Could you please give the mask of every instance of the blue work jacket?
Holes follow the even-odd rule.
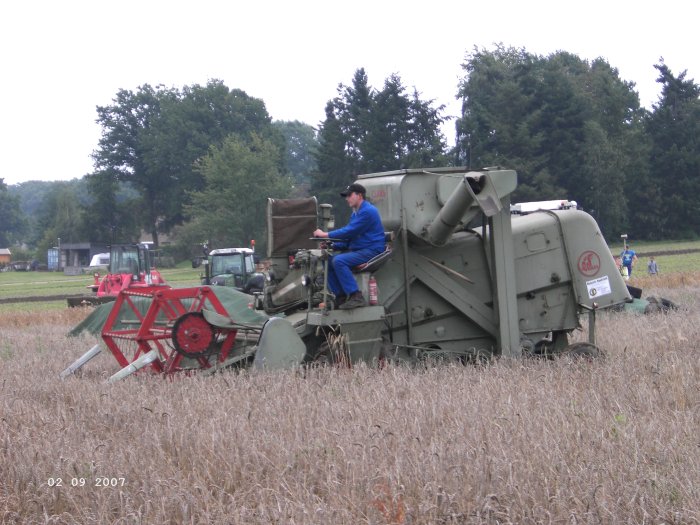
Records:
[[[349,223],[344,227],[337,230],[329,231],[329,238],[344,241],[334,243],[334,247],[340,249],[349,249],[353,251],[364,249],[370,249],[379,253],[383,251],[385,247],[385,235],[383,226],[380,215],[376,207],[371,204],[367,201],[363,201],[358,210],[352,213]]]

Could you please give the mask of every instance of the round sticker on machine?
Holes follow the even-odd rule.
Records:
[[[580,273],[587,277],[590,277],[595,275],[599,272],[600,268],[600,258],[596,252],[588,250],[582,253],[578,259],[578,269]]]

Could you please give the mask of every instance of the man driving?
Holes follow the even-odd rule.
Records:
[[[365,200],[366,190],[361,184],[353,183],[343,190],[340,194],[353,210],[349,223],[344,227],[333,231],[325,232],[320,229],[315,230],[314,237],[334,239],[333,248],[339,250],[347,250],[331,257],[328,267],[328,286],[336,298],[336,306],[340,309],[353,309],[367,304],[352,273],[352,268],[368,261],[385,250],[385,235],[380,215],[376,207]]]

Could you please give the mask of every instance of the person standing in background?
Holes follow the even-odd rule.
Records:
[[[625,249],[623,251],[620,256],[622,264],[627,270],[628,277],[631,277],[634,264],[637,262],[637,257],[636,252],[629,247],[629,245],[625,245]]]
[[[648,274],[651,275],[657,275],[659,271],[658,265],[653,256],[652,255],[649,259],[648,265]]]

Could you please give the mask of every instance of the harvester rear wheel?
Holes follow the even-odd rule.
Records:
[[[349,358],[346,352],[341,348],[336,345],[332,345],[336,348],[331,348],[328,342],[324,342],[319,346],[318,350],[312,358],[312,359],[306,363],[311,366],[339,366],[337,367],[349,366]]]
[[[605,356],[604,352],[596,345],[588,342],[577,342],[566,346],[560,354],[562,356],[568,356],[577,359],[589,359],[604,358]]]
[[[187,357],[194,358],[201,357],[207,355],[210,351],[216,338],[213,327],[208,323],[201,312],[187,312],[177,319],[172,329],[172,340],[176,350]]]

